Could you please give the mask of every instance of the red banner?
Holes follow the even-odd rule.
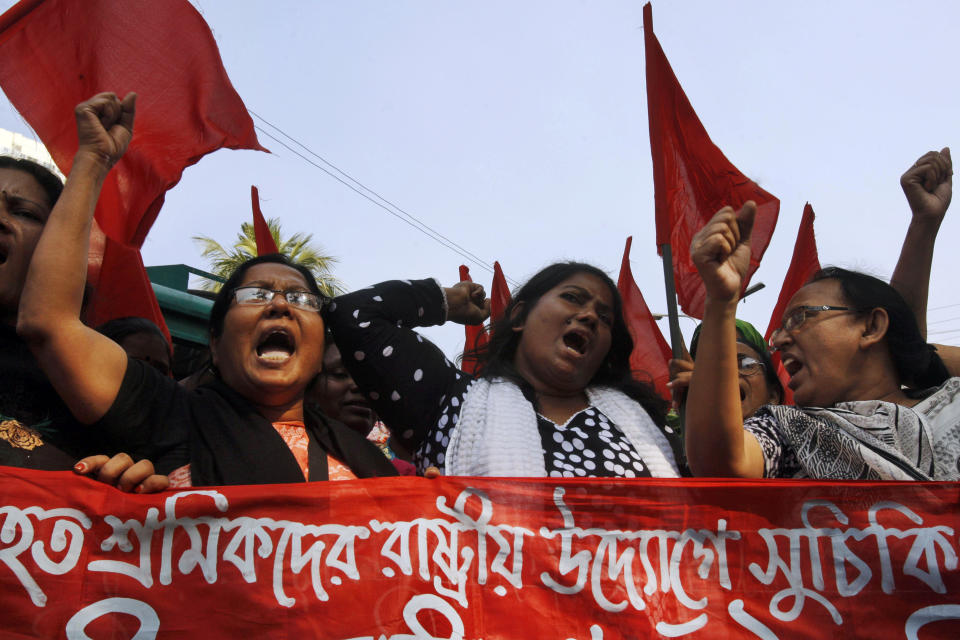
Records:
[[[4,633],[26,638],[320,637],[329,639],[404,640],[439,638],[516,638],[602,640],[666,637],[671,638],[956,637],[960,631],[960,578],[957,551],[960,485],[943,483],[819,483],[803,481],[650,481],[418,478],[196,489],[145,496],[126,494],[65,472],[42,472],[0,467],[0,608]]]

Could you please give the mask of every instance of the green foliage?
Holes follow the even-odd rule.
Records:
[[[282,239],[280,223],[276,218],[267,219],[267,224],[280,252],[286,255],[293,261],[310,269],[316,278],[321,291],[325,294],[332,297],[344,292],[344,288],[338,279],[332,275],[332,267],[338,261],[336,257],[325,255],[320,247],[311,245],[313,234],[295,233],[285,240]],[[228,249],[212,238],[204,236],[192,237],[202,248],[201,256],[209,262],[209,271],[217,275],[227,279],[240,264],[257,255],[254,227],[251,222],[244,222],[232,246]],[[218,291],[222,283],[205,281],[202,285],[204,289]]]

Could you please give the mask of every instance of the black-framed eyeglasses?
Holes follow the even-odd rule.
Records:
[[[737,358],[738,370],[741,375],[749,377],[757,374],[765,369],[765,364],[757,359],[745,354],[737,354]]]
[[[820,305],[803,305],[794,308],[791,312],[784,317],[779,328],[772,333],[769,342],[770,348],[775,349],[774,342],[781,331],[793,332],[800,328],[806,321],[807,319],[824,311],[850,311],[849,307],[842,306]]]
[[[277,294],[282,294],[286,300],[291,306],[310,311],[321,311],[327,302],[327,297],[307,291],[297,290],[273,290],[261,287],[247,286],[249,287],[240,287],[234,290],[234,296],[238,304],[242,305],[261,306],[269,304]]]

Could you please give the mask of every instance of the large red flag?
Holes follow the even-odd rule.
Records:
[[[251,185],[251,194],[253,214],[253,220],[255,239],[258,256],[279,253],[278,248],[260,208],[259,195],[257,187]]]
[[[478,365],[476,358],[470,357],[467,354],[485,345],[488,339],[482,324],[480,325],[465,325],[465,342],[464,353],[461,364],[461,369],[471,375],[475,373]],[[459,270],[459,277],[460,281],[465,281],[472,282],[469,272],[469,268],[465,265],[460,265]]]
[[[791,298],[820,268],[814,230],[815,215],[811,205],[807,203],[804,208],[791,261],[769,324],[764,337],[769,340],[774,330],[780,326],[783,315]],[[784,400],[784,404],[793,404],[792,393],[788,387],[789,376],[783,367],[778,353],[774,353],[772,359],[784,388],[786,396]]]
[[[126,153],[107,177],[97,208],[97,220],[108,237],[139,248],[163,203],[165,192],[180,180],[183,170],[206,154],[223,147],[261,149],[251,119],[224,70],[215,41],[202,16],[185,0],[167,0],[157,3],[116,0],[24,0],[0,17],[0,83],[6,95],[37,133],[64,174],[68,174],[78,144],[72,114],[75,105],[99,92],[112,91],[123,97],[129,91],[139,92],[134,137]]]
[[[672,357],[672,353],[645,301],[642,294],[633,277],[629,259],[633,236],[627,238],[617,285],[623,302],[623,315],[635,346],[630,356],[630,368],[638,378],[648,376],[658,392],[666,399],[670,399],[670,392],[666,385],[669,380],[668,360]]]
[[[649,127],[654,179],[657,252],[665,243],[671,246],[677,295],[682,309],[693,317],[702,318],[705,294],[703,286],[689,253],[691,238],[725,204],[738,208],[751,199],[757,203],[758,211],[753,228],[751,265],[744,283],[746,288],[765,251],[775,227],[779,210],[779,200],[761,188],[741,173],[712,142],[683,91],[654,33],[651,6],[648,2],[643,9]]]
[[[183,170],[206,154],[221,147],[260,149],[250,116],[226,75],[213,36],[200,14],[185,0],[167,0],[157,3],[116,0],[23,0],[0,17],[0,85],[12,103],[37,133],[62,171],[68,175],[78,143],[71,113],[75,105],[99,92],[112,91],[121,96],[132,90],[139,93],[134,137],[125,155],[107,177],[97,206],[96,219],[107,239],[101,239],[103,264],[91,264],[101,297],[121,297],[93,302],[89,318],[107,319],[99,311],[109,308],[118,315],[144,315],[143,308],[158,311],[145,316],[164,326],[140,259],[112,244],[140,248],[163,203],[166,191],[180,180]]]

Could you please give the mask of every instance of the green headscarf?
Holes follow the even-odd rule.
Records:
[[[738,336],[737,341],[741,342],[755,350],[758,354],[769,357],[769,349],[766,341],[753,325],[746,321],[737,319],[736,325]],[[689,351],[693,357],[695,357],[702,325],[697,326],[692,337]]]

